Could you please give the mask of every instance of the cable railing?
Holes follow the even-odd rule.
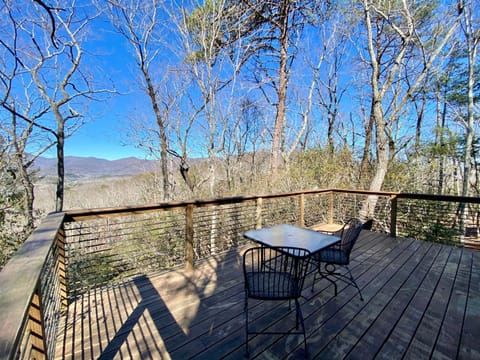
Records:
[[[331,189],[278,194],[179,202],[116,208],[81,210],[50,214],[6,265],[0,274],[0,358],[10,359],[25,358],[53,358],[61,314],[76,297],[93,289],[114,285],[142,275],[148,275],[180,267],[192,269],[199,261],[245,244],[243,233],[250,229],[285,223],[308,227],[318,224],[341,224],[353,217],[371,217],[375,220],[373,230],[389,233],[393,236],[408,237],[460,246],[476,244],[480,220],[480,198]]]

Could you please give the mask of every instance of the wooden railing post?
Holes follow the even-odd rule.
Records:
[[[263,198],[259,197],[256,202],[256,228],[258,229],[262,228],[263,223],[262,216],[262,212]]]
[[[390,200],[391,204],[390,225],[390,236],[392,237],[396,237],[397,235],[397,202],[398,198],[397,195],[391,195]]]
[[[300,227],[304,227],[305,225],[305,197],[303,193],[299,195],[299,217],[298,224]]]
[[[329,205],[328,218],[328,222],[329,224],[333,224],[333,216],[334,200],[334,196],[333,191],[330,191],[329,194]]]
[[[185,255],[185,267],[187,271],[192,271],[194,268],[194,232],[193,219],[194,205],[187,205],[186,210],[186,222]]]

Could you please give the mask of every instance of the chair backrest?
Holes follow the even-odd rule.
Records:
[[[364,225],[360,219],[356,218],[353,218],[347,222],[342,232],[340,246],[342,251],[349,257],[351,251],[360,234],[361,231],[364,227]]]
[[[243,267],[246,291],[249,297],[260,299],[294,299],[300,297],[303,287],[309,262],[310,252],[305,249],[290,247],[255,247],[247,250],[243,256]]]
[[[369,219],[363,224],[363,228],[361,229],[365,230],[369,230],[369,231],[371,230],[373,226],[373,222],[374,220],[370,218],[371,219]]]

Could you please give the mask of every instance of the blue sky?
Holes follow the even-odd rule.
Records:
[[[65,156],[72,156],[95,157],[112,160],[132,156],[144,159],[147,155],[133,145],[133,139],[128,138],[130,123],[134,121],[136,116],[142,119],[148,118],[154,123],[153,113],[147,95],[140,90],[139,83],[139,71],[134,61],[132,51],[124,38],[113,30],[106,19],[98,19],[89,26],[93,26],[86,41],[86,50],[84,62],[88,71],[94,74],[106,84],[109,77],[114,80],[116,88],[121,94],[111,96],[99,102],[90,103],[86,124],[65,141]],[[304,64],[299,66],[296,88],[301,94],[310,83],[311,72]],[[198,151],[198,147],[206,148],[206,136],[197,130],[195,138],[190,141],[189,156],[201,156],[191,151]],[[164,64],[171,60],[166,49],[159,57],[163,57],[155,65],[155,71],[161,75],[165,68]],[[273,109],[269,108],[265,111],[266,117],[272,120],[274,113]],[[50,157],[56,157],[55,149],[51,149],[46,155]],[[294,112],[300,109],[289,109]],[[299,64],[302,59],[298,58]],[[297,100],[293,99],[294,105]]]
[[[83,43],[84,54],[82,59],[83,69],[87,71],[89,75],[93,75],[96,89],[115,89],[116,94],[102,95],[100,101],[88,101],[86,109],[74,107],[85,115],[85,124],[65,140],[65,156],[94,157],[111,160],[128,157],[146,158],[146,154],[134,146],[132,139],[128,138],[129,122],[141,113],[143,117],[153,115],[146,94],[140,90],[138,70],[129,47],[125,39],[113,30],[108,21],[104,18],[89,23],[90,27],[87,38]],[[56,149],[52,148],[44,155],[48,157],[56,157]]]
[[[128,157],[132,157],[144,158],[145,154],[133,146],[125,143],[125,136],[121,133],[122,129],[116,126],[116,116],[107,115],[103,117],[90,122],[85,125],[73,136],[66,140],[65,147],[65,155],[68,156],[94,157],[111,160]],[[51,150],[48,155],[55,158],[55,150]]]
[[[110,86],[114,83],[115,89],[118,93],[106,97],[103,101],[90,103],[88,112],[87,123],[65,142],[65,156],[71,156],[96,157],[111,160],[128,157],[147,158],[147,154],[134,145],[134,141],[130,136],[132,124],[138,119],[147,119],[154,125],[155,120],[150,101],[147,95],[141,88],[142,78],[131,47],[124,37],[116,32],[106,17],[98,19],[90,24],[91,28],[85,44],[85,54],[84,63],[89,72],[95,75],[101,82],[97,87]],[[173,60],[163,47],[152,68],[151,76],[163,76],[166,69],[165,63]],[[49,151],[48,156],[55,157],[55,148]]]
[[[119,94],[110,96],[99,102],[90,102],[87,123],[65,142],[65,156],[96,157],[111,160],[128,157],[135,157],[144,158],[146,154],[135,148],[127,138],[126,131],[128,121],[134,114],[135,108],[144,101],[145,94],[139,92],[136,81],[135,66],[125,40],[119,35],[114,33],[106,22],[95,21],[93,33],[89,38],[87,43],[86,64],[92,64],[92,69],[99,69],[99,76],[111,78],[115,83],[115,87]],[[54,150],[48,155],[55,156]]]
[[[108,84],[108,78],[114,79],[116,88],[121,94],[111,96],[99,102],[91,102],[88,114],[87,123],[65,142],[65,156],[97,157],[111,160],[133,156],[145,159],[146,154],[133,145],[133,139],[128,137],[129,128],[136,118],[142,119],[149,118],[154,125],[154,118],[148,98],[140,89],[138,71],[129,47],[123,37],[115,33],[106,19],[98,19],[90,25],[94,27],[89,34],[86,44],[85,64],[88,71],[95,75],[100,85]],[[299,111],[305,104],[306,88],[309,84],[312,72],[310,68],[301,62],[303,57],[298,58],[296,83],[291,80],[290,89],[298,91],[291,100],[290,115],[297,111],[290,120],[294,131],[294,121],[299,119]],[[349,127],[341,130],[343,136],[351,136],[349,119],[350,113],[357,124],[363,120],[363,114],[358,109],[359,99],[354,100],[359,97],[358,89],[352,88],[345,95],[340,106],[342,121]],[[199,156],[190,152],[201,147],[205,149],[206,134],[199,128],[194,139],[188,145],[189,156]],[[320,143],[325,137],[325,119],[321,119],[321,114],[318,110],[310,115],[318,128],[317,134]],[[176,60],[165,50],[160,55],[161,59],[155,64],[155,70],[160,77],[166,70],[165,63]],[[345,86],[344,79],[354,79],[359,74],[352,74],[349,65],[340,71],[343,77],[340,82],[340,86]],[[243,91],[235,88],[235,98],[244,93],[250,96],[260,96],[252,93],[251,88]],[[275,111],[271,107],[264,109],[266,121],[271,121]],[[318,47],[319,37],[312,34],[311,39],[313,48]],[[51,149],[47,155],[55,158],[55,149]],[[405,131],[411,131],[405,126]],[[357,136],[357,143],[361,137]],[[356,130],[361,129],[361,124]],[[296,134],[295,130],[292,136]]]

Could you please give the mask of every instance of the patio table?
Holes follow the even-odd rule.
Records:
[[[254,230],[250,230],[244,233],[244,237],[267,247],[292,247],[307,249],[312,255],[340,241],[339,237],[292,225],[286,224],[281,224]]]

